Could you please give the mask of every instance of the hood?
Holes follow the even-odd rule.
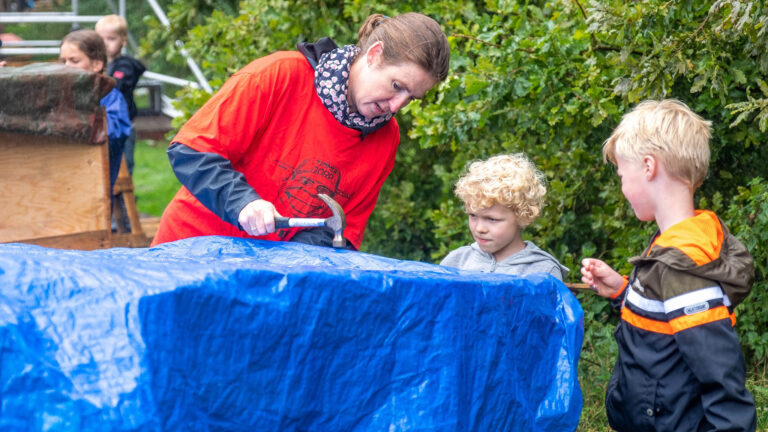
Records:
[[[525,241],[526,248],[514,254],[497,263],[497,267],[512,266],[520,266],[522,265],[529,266],[544,262],[555,264],[560,268],[563,280],[570,270],[569,268],[560,264],[558,260],[548,253],[529,241]],[[475,241],[471,246],[473,250],[482,255],[491,261],[495,261],[494,256],[481,250],[478,244]]]
[[[111,71],[115,69],[119,65],[125,68],[130,68],[134,70],[136,75],[136,80],[146,71],[146,67],[138,60],[132,57],[126,56],[120,56],[113,60],[109,65],[108,69]]]
[[[692,274],[699,277],[715,281],[721,286],[735,307],[747,297],[751,289],[754,278],[753,260],[745,246],[734,236],[730,234],[726,226],[713,212],[697,210],[695,216],[676,224],[663,233],[657,233],[651,244],[642,257],[631,258],[630,262],[634,264],[648,260],[658,260],[672,268]]]
[[[337,44],[331,39],[327,37],[323,37],[314,43],[304,42],[297,43],[297,50],[302,53],[311,65],[313,69],[316,69],[317,64],[322,54],[332,51],[338,48]]]

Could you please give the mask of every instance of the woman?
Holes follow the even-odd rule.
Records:
[[[344,208],[347,224],[343,237],[359,250],[367,221],[375,205],[381,186],[392,169],[399,140],[399,128],[392,116],[411,101],[420,98],[438,82],[446,78],[449,64],[449,49],[446,37],[435,20],[417,13],[408,13],[395,17],[371,15],[359,31],[358,44],[340,47],[325,37],[315,44],[300,44],[298,52],[278,52],[254,61],[233,75],[224,85],[182,128],[173,140],[168,152],[172,167],[183,186],[165,210],[153,245],[183,238],[202,235],[253,236],[269,240],[289,240],[321,245],[331,245],[332,232],[319,228],[308,230],[282,229],[275,232],[274,218],[283,215],[294,217],[327,217],[332,213],[316,194],[325,192]]]
[[[106,47],[100,36],[94,30],[77,30],[66,35],[61,41],[59,60],[62,64],[88,72],[102,74],[107,61]],[[107,131],[109,147],[109,164],[110,186],[114,185],[118,174],[123,152],[124,144],[131,132],[131,126],[127,104],[123,95],[114,87],[109,93],[100,100],[100,105],[105,108],[107,121]]]

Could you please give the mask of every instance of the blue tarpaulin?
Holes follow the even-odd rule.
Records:
[[[560,282],[545,274],[520,277],[459,271],[425,263],[397,260],[364,253],[294,244],[219,237],[198,237],[146,249],[119,248],[96,251],[68,251],[18,244],[0,245],[0,431],[563,431],[577,428],[582,402],[576,371],[583,335],[583,312],[574,296]]]

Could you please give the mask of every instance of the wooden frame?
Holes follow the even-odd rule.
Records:
[[[85,249],[95,249],[111,246],[109,174],[107,147],[106,143],[98,145],[83,141],[55,136],[42,136],[20,133],[0,132],[0,186],[4,189],[0,195],[0,242],[29,242],[53,247]],[[69,240],[65,236],[77,234]]]
[[[132,180],[123,161],[113,191],[122,201],[111,199],[109,186],[108,144],[97,144],[54,136],[41,136],[18,133],[0,132],[0,205],[0,243],[17,242],[28,243],[55,248],[89,250],[119,246],[130,247],[147,247],[149,242],[142,229],[135,203]],[[125,203],[115,207],[117,230],[113,234],[111,220],[113,202]]]

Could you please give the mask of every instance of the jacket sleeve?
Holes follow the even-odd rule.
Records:
[[[699,382],[705,419],[716,430],[754,430],[756,426],[756,414],[754,400],[745,387],[745,364],[730,308],[725,303],[725,297],[721,288],[716,282],[708,282],[687,274],[695,285],[703,287],[676,297],[675,309],[666,312],[679,349],[686,363]],[[680,273],[669,269],[661,280],[674,278],[680,283]]]
[[[144,66],[136,60],[125,56],[122,56],[118,58],[110,65],[108,74],[116,79],[117,83],[117,87],[120,92],[124,94],[128,92],[133,92],[141,76],[145,71]]]
[[[105,109],[107,121],[107,131],[109,139],[122,139],[126,138],[130,135],[132,127],[130,122],[127,103],[122,95],[119,91],[113,90],[101,99],[101,104]]]
[[[241,229],[238,220],[239,213],[248,203],[260,199],[259,195],[247,182],[244,175],[234,169],[230,161],[215,153],[199,152],[183,144],[175,142],[170,145],[167,151],[172,168],[179,181],[207,208],[223,220]]]
[[[614,296],[610,298],[610,303],[613,309],[620,311],[623,302],[626,297],[628,291],[627,288],[629,284],[629,277],[623,275],[624,282],[621,288]]]

